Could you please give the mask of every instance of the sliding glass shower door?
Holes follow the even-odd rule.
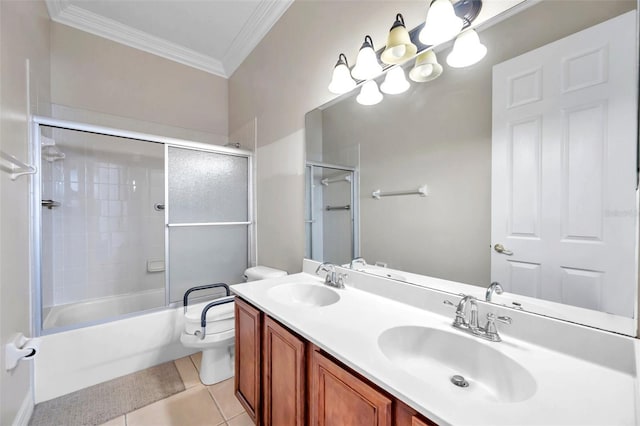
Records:
[[[243,274],[249,263],[250,217],[249,191],[250,167],[248,157],[216,152],[209,152],[179,147],[167,146],[167,213],[169,302],[181,302],[184,292],[190,287],[220,282],[231,284],[242,282]]]

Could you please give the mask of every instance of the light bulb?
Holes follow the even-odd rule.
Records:
[[[389,64],[400,64],[414,55],[417,51],[417,47],[412,42],[409,34],[406,28],[402,14],[397,14],[396,19],[389,33],[385,50],[382,52],[381,57],[382,62]]]
[[[382,67],[379,63],[375,52],[373,48],[373,43],[371,37],[367,35],[364,42],[359,51],[357,56],[356,63],[351,73],[354,79],[361,80],[367,80],[375,77],[382,72]]]
[[[369,80],[362,86],[360,94],[356,98],[357,102],[362,105],[374,105],[379,103],[383,99],[383,95],[381,94],[375,81]]]
[[[333,94],[342,94],[347,92],[356,87],[356,83],[351,76],[345,54],[340,54],[339,59],[334,68],[332,78],[328,88]]]
[[[384,81],[381,85],[380,88],[384,93],[389,94],[399,94],[404,92],[409,89],[410,83],[406,79],[404,72],[402,68],[398,66],[390,70],[387,74]]]
[[[409,75],[411,79],[416,82],[426,82],[434,79],[440,76],[443,70],[442,66],[437,62],[436,53],[430,50],[420,54],[417,58],[414,66]]]
[[[447,57],[447,64],[452,67],[459,68],[470,66],[480,61],[487,54],[487,47],[480,43],[479,37],[475,30],[471,29],[462,33],[457,37],[451,52]]]
[[[456,15],[452,4],[450,0],[435,0],[431,5],[428,11],[424,26],[419,35],[419,40],[426,45],[437,45],[453,38],[461,31],[464,21]]]

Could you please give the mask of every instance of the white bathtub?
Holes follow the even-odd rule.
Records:
[[[165,305],[165,292],[164,287],[162,288],[127,294],[112,296],[80,302],[50,307],[45,309],[42,329],[45,330],[79,324],[89,323],[97,321],[111,319],[123,315],[161,307]]]
[[[42,336],[40,350],[34,358],[34,400],[38,403],[121,376],[194,353],[195,349],[188,349],[182,346],[179,339],[184,326],[183,307],[158,310],[148,313],[94,325]],[[78,308],[71,311],[84,312],[84,309]]]

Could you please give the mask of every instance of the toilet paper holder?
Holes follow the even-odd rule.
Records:
[[[23,359],[32,361],[38,352],[40,343],[40,339],[28,339],[21,333],[17,333],[9,343],[5,345],[5,370],[10,371],[17,367],[19,361]]]

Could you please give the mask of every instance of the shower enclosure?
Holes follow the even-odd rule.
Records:
[[[243,271],[252,263],[252,158],[250,152],[221,146],[209,145],[84,124],[37,117],[32,128],[32,160],[40,166],[32,191],[34,301],[38,334],[46,334],[99,323],[141,312],[180,304],[185,290],[193,286],[218,282],[233,284],[242,282]],[[202,296],[211,297],[215,291]]]
[[[314,260],[339,264],[349,263],[351,259],[359,257],[358,230],[357,222],[358,214],[357,173],[354,168],[349,167],[308,161],[306,165],[306,185],[305,222],[306,242],[305,257]]]

